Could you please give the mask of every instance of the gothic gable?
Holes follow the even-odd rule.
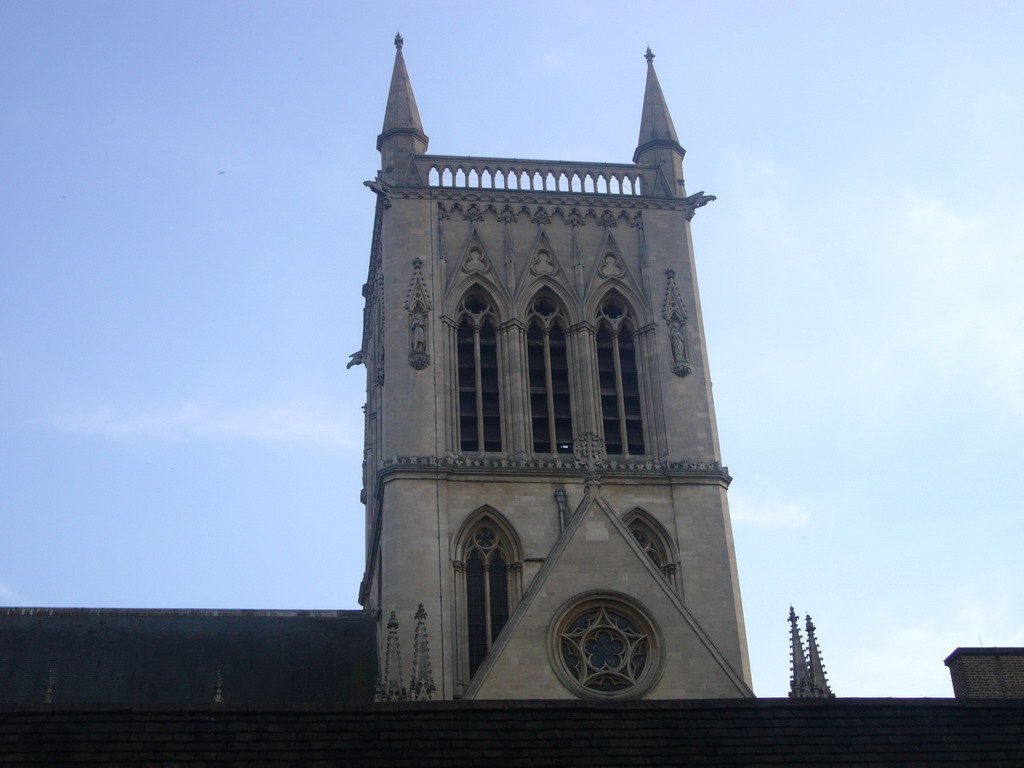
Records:
[[[606,502],[587,496],[583,501],[466,691],[466,699],[517,698],[529,699],[616,698],[714,698],[753,697],[751,690],[721,654],[665,578]]]

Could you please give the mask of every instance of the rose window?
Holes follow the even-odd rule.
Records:
[[[655,656],[657,652],[656,638],[651,624],[633,606],[618,598],[609,595],[607,599],[593,598],[570,608],[556,624],[558,628],[554,641],[559,675],[570,688],[585,696],[606,697],[637,695],[644,692],[654,681]]]

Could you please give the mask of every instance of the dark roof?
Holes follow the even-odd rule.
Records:
[[[837,699],[829,700],[738,700],[599,702],[438,702],[325,707],[254,707],[210,706],[202,708],[27,705],[0,707],[0,755],[15,763],[74,765],[85,762],[118,765],[359,766],[627,766],[631,765],[768,766],[1024,766],[1024,702],[1008,700]]]
[[[92,702],[121,703],[212,703],[220,672],[224,700],[229,703],[331,703],[371,701],[378,667],[373,616],[359,611],[152,610],[0,608],[0,703],[42,703],[52,671],[53,684],[52,701],[57,704]]]

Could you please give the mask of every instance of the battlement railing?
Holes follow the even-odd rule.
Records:
[[[426,172],[428,186],[444,188],[465,188],[607,195],[642,196],[654,176],[657,166],[498,158],[484,158],[432,155],[417,156],[419,167]]]

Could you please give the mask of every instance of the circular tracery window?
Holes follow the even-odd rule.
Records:
[[[621,596],[609,594],[595,594],[572,602],[559,613],[552,625],[552,660],[561,682],[578,695],[595,698],[636,697],[648,691],[660,675],[660,647],[656,627],[639,606]]]

